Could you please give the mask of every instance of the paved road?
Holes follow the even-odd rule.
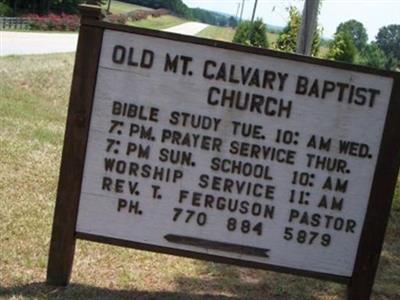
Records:
[[[0,56],[11,55],[36,54],[71,52],[76,51],[77,39],[78,35],[73,33],[61,34],[63,33],[41,33],[19,32],[0,32]]]
[[[0,56],[13,55],[38,54],[72,52],[76,52],[77,40],[78,35],[73,33],[41,33],[19,32],[4,32],[0,32]],[[191,35],[195,35],[209,25],[196,22],[188,22],[183,24],[166,29],[165,31],[182,34]]]
[[[190,35],[195,35],[210,25],[202,23],[196,22],[187,22],[164,30],[164,31],[181,34]]]

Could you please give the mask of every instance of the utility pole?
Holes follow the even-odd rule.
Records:
[[[251,19],[251,23],[253,24],[255,16],[258,0],[255,0],[253,10]],[[248,39],[250,43],[251,43],[253,36],[254,30],[254,26],[251,26],[250,30],[248,34]]]
[[[237,19],[239,15],[240,6],[240,2],[238,2],[237,5],[236,18]]]
[[[17,15],[17,0],[14,0],[13,5],[13,16],[16,17]]]
[[[296,52],[303,55],[310,56],[311,52],[313,38],[317,25],[317,19],[319,4],[320,0],[305,0],[302,17],[302,21],[300,31],[297,38],[297,43]]]
[[[239,22],[242,22],[243,13],[245,1],[246,0],[242,0],[242,4],[240,16]]]
[[[255,0],[253,11],[251,21],[253,24],[254,20],[256,11],[258,0]]]

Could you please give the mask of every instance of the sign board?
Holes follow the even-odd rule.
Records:
[[[79,191],[76,195],[77,220],[75,230],[77,237],[140,248],[249,266],[318,275],[337,280],[351,279],[362,256],[362,243],[370,243],[365,234],[372,206],[378,193],[382,193],[386,214],[389,210],[397,170],[398,156],[382,157],[389,142],[385,136],[393,109],[395,78],[388,72],[376,72],[282,54],[197,40],[161,33],[144,34],[140,30],[102,24],[98,50],[99,60],[94,74],[87,133]],[[378,173],[385,172],[384,165],[392,165],[388,190],[380,190]],[[387,216],[382,214],[383,232]],[[390,135],[392,145],[398,146]]]

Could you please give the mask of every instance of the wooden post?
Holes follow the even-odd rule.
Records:
[[[389,218],[391,205],[394,194],[393,188],[396,184],[398,173],[398,169],[400,162],[399,154],[400,148],[400,138],[395,128],[398,124],[398,113],[400,109],[400,76],[396,74],[397,78],[394,82],[393,90],[387,116],[384,133],[382,139],[381,145],[388,145],[390,142],[390,147],[381,147],[377,164],[379,166],[376,171],[374,180],[375,184],[372,187],[367,211],[365,224],[363,226],[362,233],[359,244],[353,274],[348,285],[347,300],[369,300],[371,295],[375,277],[383,244],[387,223]],[[388,191],[384,196],[381,191]]]
[[[310,56],[311,54],[312,44],[314,33],[316,29],[319,3],[319,0],[306,0],[304,6],[303,10],[301,27],[297,37],[297,42],[296,53],[305,55]]]
[[[83,171],[91,109],[93,99],[103,34],[103,29],[84,25],[85,20],[100,20],[102,16],[100,7],[94,6],[81,6],[81,24],[72,85],[67,120],[59,180],[49,255],[47,273],[47,283],[63,287],[69,283],[75,248],[75,230],[79,201],[82,175]]]

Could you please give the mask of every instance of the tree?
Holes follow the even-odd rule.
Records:
[[[293,6],[289,8],[289,20],[287,25],[279,35],[276,44],[276,49],[287,52],[295,52],[296,50],[297,36],[301,26],[301,17],[300,13],[297,8]],[[322,28],[317,28],[316,32],[314,33],[312,45],[312,52],[311,50],[313,56],[317,56],[319,51],[320,42],[321,42],[320,36],[322,32]]]
[[[238,22],[236,18],[232,16],[228,19],[228,26],[233,27],[231,28],[235,28],[237,26]]]
[[[8,17],[12,15],[13,13],[12,9],[11,8],[11,7],[4,3],[0,2],[0,16],[3,16]]]
[[[327,58],[335,60],[349,63],[353,63],[357,54],[357,50],[349,33],[345,31],[339,31],[335,36],[333,41],[330,44],[327,56]]]
[[[9,6],[13,7],[14,15],[19,14],[27,13],[48,14],[50,10],[54,12],[58,12],[76,13],[78,9],[78,4],[85,2],[85,0],[32,0],[28,1],[16,0],[0,0],[0,2],[3,2]]]
[[[393,57],[385,55],[385,54],[379,47],[376,43],[371,43],[365,47],[363,51],[360,55],[359,63],[367,66],[381,69],[394,70],[396,67],[396,63],[394,58],[393,60]]]
[[[257,47],[261,47],[266,48],[268,47],[267,32],[265,23],[263,23],[262,19],[258,19],[253,22],[247,21],[241,22],[237,28],[232,42]]]
[[[343,23],[340,23],[336,30],[336,34],[342,31],[344,31],[348,33],[352,39],[355,46],[358,50],[359,51],[363,51],[363,49],[367,46],[368,36],[365,28],[362,23],[356,20],[352,19]]]
[[[394,58],[398,60],[400,60],[400,25],[394,24],[386,26],[385,26],[379,29],[378,33],[376,37],[376,43],[385,54]]]

